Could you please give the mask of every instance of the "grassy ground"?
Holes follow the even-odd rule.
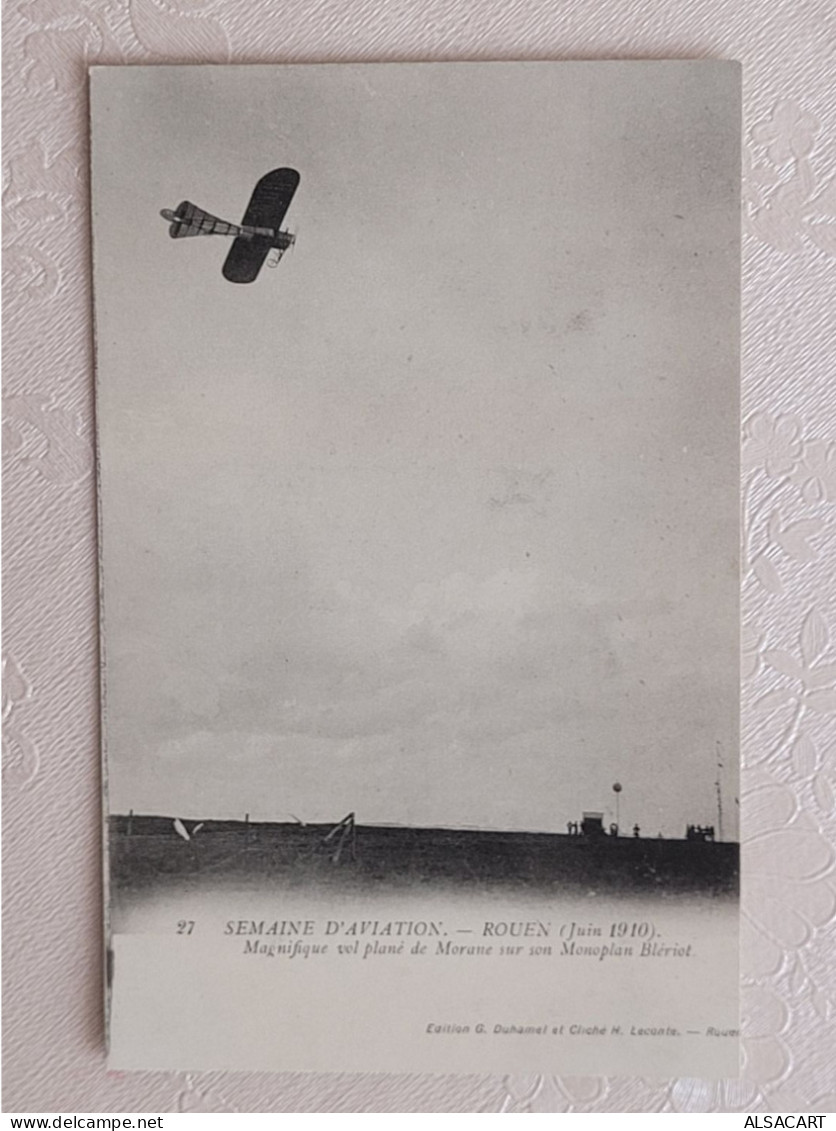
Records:
[[[466,886],[475,890],[499,887],[545,891],[724,894],[737,892],[739,868],[738,844],[648,838],[567,836],[558,834],[367,826],[337,829],[330,825],[266,824],[207,821],[194,833],[195,822],[186,822],[189,840],[178,834],[170,817],[114,816],[110,825],[110,862],[112,883],[120,891],[135,891],[160,886],[200,887],[220,880],[246,885],[275,875],[290,887],[320,886],[344,889]]]

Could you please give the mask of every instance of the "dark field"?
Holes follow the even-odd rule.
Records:
[[[193,891],[227,885],[245,889],[275,878],[286,889],[366,890],[467,889],[474,892],[503,889],[530,893],[718,895],[738,893],[739,848],[737,844],[670,839],[571,836],[559,834],[356,825],[347,829],[340,826],[207,821],[194,832],[196,822],[185,822],[190,840],[178,834],[170,817],[114,816],[110,818],[110,873],[115,896],[163,889]]]

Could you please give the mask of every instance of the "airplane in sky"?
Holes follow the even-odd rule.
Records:
[[[300,181],[300,174],[292,168],[281,168],[269,172],[257,182],[241,225],[230,224],[204,211],[189,201],[182,201],[175,210],[163,209],[160,214],[170,224],[169,234],[174,239],[203,235],[219,235],[234,236],[233,242],[222,268],[223,277],[234,283],[252,283],[256,278],[265,260],[270,255],[267,266],[275,268],[286,250],[294,244],[296,236],[280,227]]]

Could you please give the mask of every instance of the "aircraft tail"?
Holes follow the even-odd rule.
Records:
[[[238,236],[241,231],[239,226],[228,223],[201,209],[189,201],[182,201],[173,212],[167,209],[162,211],[161,216],[170,221],[169,234],[172,238],[183,238],[195,236],[216,234]]]

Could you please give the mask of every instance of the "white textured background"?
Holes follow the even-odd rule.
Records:
[[[836,1110],[836,807],[833,764],[836,705],[836,599],[832,577],[836,536],[836,411],[830,390],[836,302],[836,16],[828,0],[245,0],[6,0],[4,45],[5,381],[4,901],[4,1110],[59,1111],[737,1111]],[[87,189],[86,70],[90,63],[641,57],[731,57],[745,63],[743,496],[744,504],[743,754],[744,910],[742,989],[745,1065],[740,1081],[606,1079],[549,1077],[330,1076],[245,1074],[107,1074],[102,1045],[96,600],[90,265]]]

